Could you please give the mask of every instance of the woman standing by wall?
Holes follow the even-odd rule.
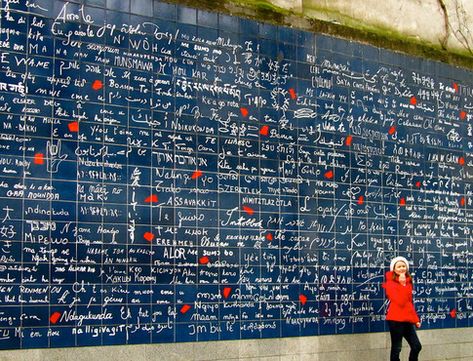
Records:
[[[413,288],[412,278],[409,274],[409,265],[407,260],[403,257],[396,257],[390,261],[390,270],[386,274],[386,280],[382,287],[386,290],[386,295],[390,302],[386,317],[389,327],[391,338],[391,348],[390,361],[400,361],[399,357],[402,347],[402,338],[405,338],[411,348],[409,356],[409,361],[417,361],[422,347],[415,330],[421,326],[420,320],[416,312],[414,307],[412,294]]]

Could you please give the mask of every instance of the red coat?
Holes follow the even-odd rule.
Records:
[[[412,294],[413,288],[412,279],[407,276],[406,282],[406,286],[401,285],[398,280],[393,280],[393,271],[386,272],[386,281],[382,284],[386,292],[386,295],[390,302],[385,320],[414,323],[413,324],[420,322],[420,320],[416,312],[414,307]]]

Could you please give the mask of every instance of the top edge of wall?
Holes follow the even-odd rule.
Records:
[[[216,12],[232,16],[238,16],[261,22],[303,30],[315,33],[325,34],[378,47],[403,53],[468,69],[473,69],[473,54],[469,53],[467,49],[446,49],[444,46],[432,43],[417,36],[409,36],[391,29],[364,24],[354,21],[340,21],[334,18],[325,17],[316,11],[309,11],[310,18],[302,12],[301,0],[293,1],[294,5],[291,10],[276,6],[264,0],[154,0],[161,2],[191,7],[206,11]]]

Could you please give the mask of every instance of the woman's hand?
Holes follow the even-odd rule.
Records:
[[[400,275],[399,273],[399,281],[402,285],[406,285],[406,275],[405,273],[401,273]]]
[[[415,324],[416,328],[420,328],[421,327],[421,323],[419,322],[418,322]]]

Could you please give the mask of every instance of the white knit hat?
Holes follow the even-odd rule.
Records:
[[[399,256],[394,258],[393,258],[390,263],[390,271],[393,271],[396,263],[400,261],[404,262],[406,265],[407,271],[409,271],[409,264],[406,258],[402,257],[403,256]]]

